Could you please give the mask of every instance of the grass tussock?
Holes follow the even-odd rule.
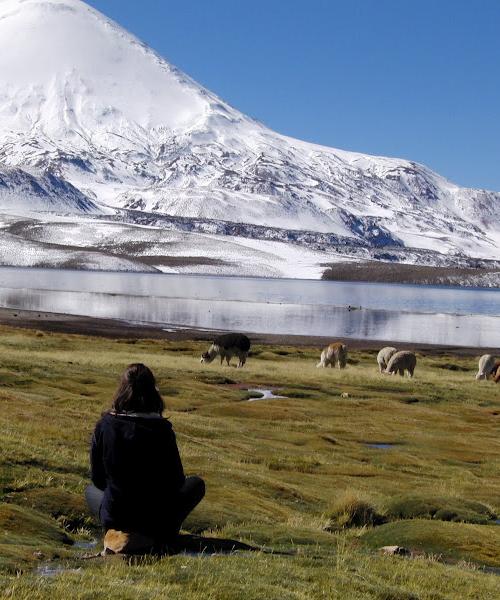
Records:
[[[272,471],[290,471],[300,473],[313,473],[321,467],[322,463],[319,461],[313,458],[298,456],[293,457],[281,457],[269,460],[267,463],[268,468]]]
[[[385,517],[377,511],[377,509],[369,502],[352,493],[344,493],[332,506],[328,513],[329,519],[325,529],[329,531],[336,531],[347,528],[373,526],[379,525],[385,522]]]
[[[32,510],[15,505],[3,504],[0,507],[0,528],[2,541],[7,542],[13,538],[24,538],[24,542],[30,540],[34,543],[39,540],[56,543],[61,542],[65,544],[72,544],[71,538],[52,521],[44,515]]]
[[[23,491],[14,492],[7,495],[3,500],[14,505],[26,507],[37,511],[41,513],[49,515],[56,520],[58,524],[68,531],[75,531],[90,526],[92,522],[90,518],[82,495],[59,488],[54,489],[49,487],[41,488],[27,489]]]
[[[476,524],[491,524],[496,518],[496,514],[491,507],[483,503],[464,499],[441,496],[431,496],[407,495],[394,498],[387,504],[386,514],[391,520],[400,519],[431,519]]]
[[[297,388],[285,388],[279,390],[279,394],[284,396],[288,398],[305,399],[313,398],[315,395],[315,390],[309,390]]]

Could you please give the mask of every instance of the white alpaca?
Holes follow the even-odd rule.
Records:
[[[377,361],[379,368],[380,373],[384,372],[391,358],[397,351],[397,349],[393,347],[383,347],[378,353],[377,357]]]
[[[495,357],[489,354],[485,354],[480,357],[478,364],[478,372],[476,375],[476,380],[484,379],[488,379],[495,364]]]

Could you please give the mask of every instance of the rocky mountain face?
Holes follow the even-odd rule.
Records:
[[[230,236],[238,223],[244,238],[253,226],[282,231],[280,243],[302,245],[305,231],[324,235],[325,263],[337,245],[368,248],[416,249],[448,262],[450,257],[500,259],[500,193],[460,188],[423,166],[410,161],[364,155],[302,142],[276,133],[245,116],[190,79],[126,31],[80,0],[0,0],[0,213],[35,219],[46,213],[101,220],[106,217],[127,222],[163,222],[161,218],[186,218],[214,224],[214,235],[223,235],[214,222],[227,221]],[[184,253],[193,253],[188,240]]]

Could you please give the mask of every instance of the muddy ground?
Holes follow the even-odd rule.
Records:
[[[157,326],[142,324],[136,324],[118,320],[104,319],[44,312],[0,308],[0,324],[51,332],[100,336],[108,338],[125,339],[163,339],[172,341],[199,340],[211,341],[218,332],[211,330],[179,327],[172,325]],[[345,340],[351,349],[378,349],[385,345],[403,345],[425,354],[434,355],[453,354],[463,356],[475,356],[486,353],[500,354],[500,348],[482,348],[410,343],[404,344],[390,340],[346,339]],[[254,344],[313,346],[320,348],[332,341],[331,337],[276,335],[247,332]]]

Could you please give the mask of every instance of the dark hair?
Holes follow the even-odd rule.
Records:
[[[139,363],[135,363],[129,365],[124,372],[117,390],[115,393],[112,406],[112,410],[117,413],[130,412],[152,412],[161,414],[165,408],[163,400],[157,388],[154,376],[151,370],[143,364]]]

